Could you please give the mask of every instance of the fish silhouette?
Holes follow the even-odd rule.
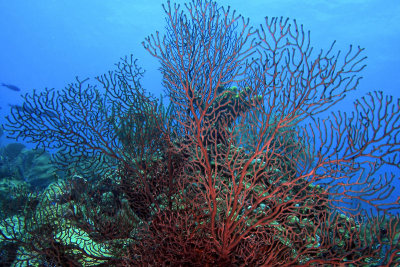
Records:
[[[6,84],[2,83],[1,86],[9,88],[11,90],[16,91],[20,91],[22,90],[18,87],[14,85],[8,84]]]
[[[24,103],[22,105],[10,104],[11,103],[7,104],[12,108],[16,109],[17,110],[22,113],[29,114],[35,114],[41,116],[47,116],[47,118],[55,118],[59,117],[56,113],[50,110],[43,110],[35,109]]]
[[[35,110],[31,108],[27,105],[26,104],[20,105],[12,104],[8,104],[10,107],[15,109],[21,112],[30,113],[30,114],[35,113]]]

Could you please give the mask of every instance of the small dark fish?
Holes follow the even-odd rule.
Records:
[[[18,110],[18,112],[24,113],[27,114],[35,114],[35,110],[34,110],[30,108],[26,105],[24,104],[23,106],[14,104],[7,104],[12,108]]]
[[[8,84],[6,84],[2,83],[1,86],[9,88],[11,90],[16,91],[20,91],[22,90],[18,87],[14,85]]]
[[[20,112],[32,115],[34,114],[38,116],[46,116],[49,118],[55,118],[59,117],[56,112],[54,112],[50,110],[40,110],[32,108],[28,105],[25,103],[22,104],[24,105],[8,104],[10,107],[15,109],[19,111]]]
[[[14,104],[12,104],[8,103],[8,106],[12,108],[20,109],[21,108],[22,110],[22,106]]]

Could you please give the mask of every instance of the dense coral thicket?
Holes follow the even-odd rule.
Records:
[[[114,71],[96,78],[95,83],[80,79],[63,90],[46,90],[25,95],[23,105],[12,109],[6,128],[11,136],[29,141],[47,149],[57,150],[53,157],[54,164],[66,172],[67,179],[51,184],[45,191],[35,194],[20,191],[20,198],[26,201],[22,212],[4,217],[0,230],[2,248],[9,254],[8,260],[28,265],[39,264],[62,266],[217,266],[378,265],[398,263],[400,250],[399,200],[390,200],[393,184],[399,178],[386,167],[399,168],[400,101],[374,91],[355,101],[353,113],[335,112],[326,117],[321,115],[357,87],[363,65],[362,49],[350,47],[346,53],[334,52],[334,44],[326,51],[313,52],[308,34],[294,21],[281,18],[265,18],[265,24],[256,29],[249,26],[249,21],[229,9],[207,0],[193,0],[183,6],[168,3],[164,7],[167,23],[165,36],[151,35],[143,42],[144,48],[160,60],[164,86],[171,103],[166,109],[160,101],[145,94],[140,82],[143,72],[132,58],[124,58]]]

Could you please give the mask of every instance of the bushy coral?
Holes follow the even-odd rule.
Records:
[[[314,55],[308,35],[296,22],[277,18],[269,19],[257,30],[252,29],[244,18],[207,0],[193,0],[182,8],[169,2],[164,7],[167,19],[166,37],[162,39],[158,34],[147,37],[143,46],[160,61],[164,86],[172,104],[165,108],[161,101],[145,93],[140,82],[143,72],[132,57],[123,58],[115,70],[96,78],[94,82],[79,79],[63,91],[47,90],[25,95],[23,108],[13,109],[6,128],[12,136],[27,140],[45,148],[59,150],[53,157],[53,163],[64,171],[67,179],[50,185],[43,191],[35,194],[21,190],[22,210],[3,219],[0,232],[2,247],[9,251],[7,260],[26,265],[95,266],[211,266],[378,265],[399,263],[399,228],[399,201],[388,201],[395,177],[389,173],[379,176],[378,171],[389,165],[399,167],[400,101],[376,91],[356,101],[354,114],[332,113],[330,118],[322,119],[316,117],[344,98],[347,92],[356,89],[363,65],[362,48],[350,49],[344,56],[333,52],[333,47]],[[347,205],[354,200],[364,205]]]

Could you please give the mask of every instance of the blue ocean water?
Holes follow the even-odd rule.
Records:
[[[93,77],[107,72],[123,56],[132,54],[146,71],[143,81],[144,89],[158,97],[163,91],[158,61],[145,50],[141,43],[145,37],[158,31],[163,32],[165,19],[161,4],[166,1],[153,0],[147,1],[107,0],[69,1],[43,0],[33,2],[18,0],[15,1],[0,1],[0,83],[13,84],[22,90],[18,92],[4,87],[0,87],[0,123],[4,123],[11,106],[21,104],[20,94],[30,93],[33,89],[42,90],[47,87],[61,89],[74,80],[77,75],[81,78]],[[348,94],[347,98],[334,108],[350,112],[352,108],[352,102],[369,91],[380,90],[396,98],[400,98],[400,23],[400,3],[396,0],[380,1],[376,0],[306,1],[284,0],[256,0],[250,1],[222,0],[217,2],[223,6],[230,6],[245,17],[250,18],[250,23],[256,27],[265,22],[265,16],[289,17],[304,25],[304,29],[311,31],[311,44],[317,53],[321,49],[328,49],[332,42],[336,40],[336,49],[346,52],[350,45],[365,47],[364,56],[368,57],[365,62],[367,66],[362,73],[363,78],[357,90]],[[11,141],[2,136],[3,144]],[[175,1],[182,4],[186,1]]]
[[[46,0],[34,2],[18,0],[16,1],[0,1],[0,83],[12,84],[21,88],[20,93],[1,86],[0,111],[0,122],[9,113],[9,105],[19,104],[21,99],[18,95],[28,93],[34,89],[41,90],[46,87],[61,89],[74,80],[76,76],[83,78],[99,75],[113,68],[113,64],[118,62],[119,58],[130,54],[139,59],[139,63],[146,71],[143,83],[147,90],[157,96],[163,93],[158,62],[140,45],[144,38],[153,33],[164,30],[164,14],[161,4],[166,1],[105,1],[64,1]],[[315,50],[326,49],[336,40],[336,48],[346,52],[350,44],[357,45],[365,48],[364,55],[368,57],[366,61],[367,67],[362,73],[363,78],[357,90],[351,93],[340,105],[340,110],[351,110],[353,100],[369,91],[380,90],[395,97],[400,97],[400,45],[400,2],[393,0],[383,2],[375,0],[365,1],[360,0],[344,1],[311,1],[280,0],[228,1],[217,1],[222,6],[230,6],[245,17],[250,18],[250,23],[256,27],[264,22],[264,17],[282,16],[296,19],[299,24],[303,24],[305,29],[311,31],[311,43]],[[186,1],[175,1],[182,4]]]
[[[0,82],[15,84],[21,88],[21,94],[35,89],[39,90],[45,87],[63,88],[77,76],[84,78],[96,76],[109,70],[123,56],[132,54],[139,59],[139,64],[147,71],[144,80],[145,88],[156,95],[162,94],[161,79],[158,62],[144,50],[141,44],[145,37],[155,32],[164,30],[164,13],[161,5],[164,1],[155,0],[141,1],[116,0],[60,1],[52,0],[32,1],[0,1]],[[364,77],[357,91],[349,96],[349,100],[368,91],[381,90],[400,98],[400,45],[400,4],[397,0],[380,1],[376,0],[306,1],[284,0],[254,0],[250,1],[224,0],[217,3],[224,6],[229,5],[239,13],[248,18],[255,27],[264,22],[264,17],[280,16],[293,18],[307,30],[311,30],[311,41],[316,51],[327,49],[333,41],[337,39],[337,48],[345,51],[351,43],[366,48],[364,54],[369,57],[366,62],[368,66],[363,72]],[[18,103],[18,93],[1,87],[0,118],[8,113],[8,104]]]
[[[63,1],[51,0],[29,1],[18,0],[12,1],[0,0],[0,83],[16,86],[20,91],[13,90],[12,86],[0,86],[0,125],[4,123],[12,105],[20,105],[23,101],[19,95],[46,88],[62,89],[75,80],[76,75],[82,79],[96,77],[114,68],[114,64],[122,57],[132,54],[146,71],[143,81],[144,89],[158,97],[163,93],[158,61],[147,52],[141,44],[145,37],[158,31],[163,33],[165,25],[164,12],[161,5],[167,1],[153,0],[141,1],[133,0],[95,0],[79,1],[75,0]],[[256,27],[265,21],[264,17],[288,17],[303,25],[305,30],[311,32],[311,43],[315,53],[329,48],[332,42],[336,41],[335,49],[346,53],[350,44],[365,48],[363,55],[368,57],[365,62],[368,66],[360,73],[363,77],[356,91],[348,93],[347,98],[331,109],[350,113],[353,109],[353,101],[370,91],[379,90],[400,99],[400,2],[396,0],[340,0],[336,1],[294,0],[251,0],[247,1],[229,0],[216,1],[223,6],[229,6],[250,20],[250,24]],[[395,201],[400,194],[399,172],[393,167],[395,177],[393,185],[395,189],[390,200]],[[1,145],[13,141],[1,136]],[[185,0],[173,1],[182,4]]]

